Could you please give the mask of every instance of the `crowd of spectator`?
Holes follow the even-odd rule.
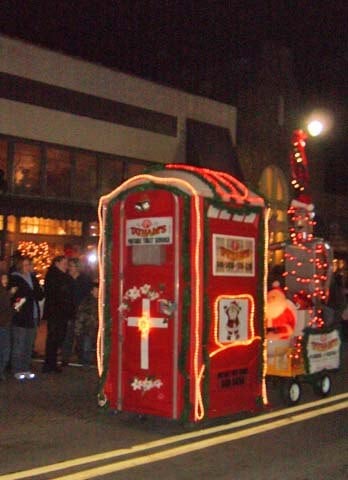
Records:
[[[0,381],[5,381],[10,374],[17,380],[34,379],[36,374],[32,370],[32,357],[34,356],[37,331],[41,321],[46,325],[46,337],[44,359],[42,370],[43,374],[59,373],[68,365],[73,354],[81,365],[88,366],[94,362],[98,324],[97,311],[98,283],[94,282],[90,276],[83,272],[78,258],[71,258],[61,255],[54,258],[41,287],[34,270],[32,260],[27,255],[14,255],[11,267],[6,270],[4,260],[0,266]]]

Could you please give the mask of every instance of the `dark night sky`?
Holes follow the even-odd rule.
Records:
[[[235,66],[240,61],[251,61],[259,52],[265,41],[270,40],[290,48],[293,54],[296,74],[305,102],[339,111],[341,120],[346,117],[348,91],[347,87],[348,41],[348,4],[347,0],[241,0],[96,0],[45,0],[0,0],[0,32],[38,44],[165,84],[199,93],[208,82],[215,84],[210,94],[213,98],[234,103],[233,87]],[[342,124],[339,133],[343,135]]]

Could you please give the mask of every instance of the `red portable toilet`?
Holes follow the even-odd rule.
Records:
[[[229,174],[181,164],[168,164],[151,173],[132,177],[108,195],[101,197],[99,206],[100,232],[99,256],[100,262],[100,280],[98,358],[100,381],[99,403],[118,410],[192,421],[227,415],[242,411],[252,411],[265,404],[264,311],[266,287],[267,211],[262,198],[254,194],[244,185]]]

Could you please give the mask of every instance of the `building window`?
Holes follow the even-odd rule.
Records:
[[[36,194],[40,194],[40,175],[41,153],[40,148],[37,146],[21,143],[16,143],[14,146],[14,164],[13,173],[14,191],[15,193]]]
[[[287,182],[283,173],[277,166],[268,166],[262,173],[259,183],[259,188],[261,192],[269,202],[271,210],[269,228],[269,243],[271,244],[283,242],[288,238],[288,223],[287,212],[289,204],[289,195]],[[283,262],[283,249],[278,249],[270,252],[270,262],[272,266]]]
[[[2,170],[4,175],[4,178],[2,179],[6,179],[7,173],[7,142],[3,140],[0,140],[0,170]],[[0,184],[0,188],[1,190],[1,186]]]
[[[121,160],[110,158],[101,158],[100,161],[101,193],[103,195],[109,193],[122,183],[123,179],[123,168],[124,162]]]
[[[131,162],[127,163],[127,168],[126,177],[127,179],[137,175],[143,174],[147,167],[148,166],[143,163],[140,163]]]
[[[47,195],[49,196],[66,198],[70,197],[71,191],[71,156],[69,152],[65,150],[61,150],[53,148],[47,148],[47,187]]]
[[[95,200],[97,193],[96,156],[83,153],[77,153],[75,157],[76,162],[75,185],[73,185],[73,192],[75,192],[75,198],[81,201],[86,201]]]
[[[11,215],[12,216],[7,216],[7,220],[6,231],[7,231],[11,233],[15,233],[16,231],[16,217]],[[5,217],[4,215],[0,215],[0,230],[4,230],[5,226]]]
[[[75,220],[69,220],[51,219],[35,217],[20,217],[19,228],[20,233],[42,234],[49,235],[63,235],[82,236],[82,222]]]
[[[7,217],[7,231],[11,233],[15,233],[16,231],[16,217],[13,215],[11,215]]]

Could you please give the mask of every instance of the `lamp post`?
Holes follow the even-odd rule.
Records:
[[[319,120],[311,120],[307,125],[307,129],[310,136],[316,137],[322,133],[324,128],[324,124]]]

